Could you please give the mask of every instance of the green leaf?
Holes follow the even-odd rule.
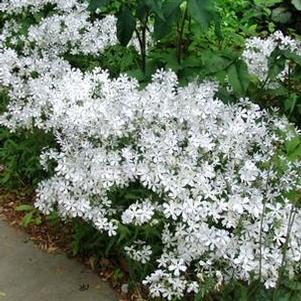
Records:
[[[222,54],[216,54],[211,51],[207,51],[209,52],[204,52],[202,55],[202,60],[205,66],[205,72],[207,75],[211,75],[226,69],[227,68],[233,63],[234,59],[232,59]]]
[[[294,94],[292,94],[288,96],[287,97],[284,102],[284,108],[287,113],[288,111],[288,116],[290,116],[293,112],[296,106],[296,104],[298,100],[298,95]]]
[[[116,242],[116,237],[112,238],[110,238],[106,248],[105,251],[105,256],[108,257],[108,256],[110,252],[110,251]]]
[[[147,15],[148,15],[150,8],[146,1],[142,0],[140,0],[137,5],[136,10],[136,17],[142,22],[144,22]]]
[[[131,233],[129,229],[125,226],[120,223],[119,222],[118,227],[119,237],[117,241],[117,245],[118,244],[123,240],[126,240],[130,235]]]
[[[39,225],[42,224],[42,219],[40,215],[38,215],[35,219],[35,225]]]
[[[18,211],[24,212],[33,210],[35,208],[31,205],[25,204],[21,204],[23,205],[19,205],[18,208],[17,206],[15,210]]]
[[[121,10],[118,15],[117,26],[117,35],[118,39],[122,46],[127,46],[127,45],[131,39],[134,31],[136,27],[136,20],[131,11],[127,6],[123,6]]]
[[[289,281],[288,281],[286,285],[286,286],[292,290],[297,291],[301,291],[301,282],[295,281],[291,281],[293,280]]]
[[[273,8],[271,17],[274,22],[284,23],[282,24],[284,24],[289,22],[292,16],[292,14],[286,9],[288,8],[282,7],[278,7],[274,9]]]
[[[202,299],[203,295],[202,292],[200,292],[196,294],[194,298],[194,301],[202,301],[203,297]]]
[[[221,17],[219,15],[215,15],[213,19],[214,19],[214,23],[215,33],[218,39],[221,40],[223,39],[223,35],[221,23]]]
[[[161,39],[163,37],[170,33],[172,26],[177,18],[180,12],[180,8],[179,7],[182,1],[183,0],[168,0],[163,3],[162,9],[164,18],[165,19],[163,19],[158,16],[155,18],[154,29],[154,36],[155,40]]]
[[[23,217],[22,222],[22,226],[26,228],[31,222],[33,217],[33,211],[32,211],[28,213]]]
[[[283,51],[284,56],[288,59],[292,61],[298,65],[301,66],[301,56],[291,52],[287,51]]]
[[[88,8],[89,11],[95,11],[99,8],[101,8],[106,5],[110,3],[110,0],[90,0],[90,2]]]
[[[301,11],[301,0],[292,0],[292,4],[294,5],[297,10]]]
[[[247,66],[245,62],[241,60],[238,60],[228,68],[228,75],[229,81],[235,93],[241,96],[244,95],[248,88],[250,83],[249,75]]]
[[[248,301],[248,288],[242,285],[240,287],[240,294],[239,301]]]
[[[301,143],[300,136],[299,138],[298,136],[290,140],[285,143],[285,147],[288,155],[294,153],[297,149],[300,145],[301,147]]]
[[[164,13],[163,15],[162,8],[162,1],[150,0],[146,0],[146,3],[148,6],[160,19],[165,20]]]
[[[274,5],[280,3],[284,0],[254,0],[255,5],[261,6],[263,7],[265,7],[276,6]]]
[[[212,12],[209,8],[209,5],[210,1],[206,0],[191,0],[187,1],[188,6],[188,10],[193,19],[198,22],[201,26],[207,26],[208,24],[211,20],[213,16]]]
[[[286,59],[283,54],[279,49],[275,49],[272,53],[268,59],[268,67],[269,71],[268,73],[269,79],[274,80],[285,67]]]

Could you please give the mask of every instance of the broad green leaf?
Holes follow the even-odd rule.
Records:
[[[301,11],[301,0],[292,0],[292,4],[294,5],[297,10]]]
[[[172,26],[179,15],[180,9],[179,7],[182,1],[183,0],[169,0],[164,2],[162,8],[164,19],[161,18],[160,19],[158,15],[155,19],[154,28],[154,37],[156,40],[160,39],[169,33],[170,33]]]
[[[137,3],[136,12],[136,17],[142,22],[144,21],[149,12],[150,8],[148,4],[147,5],[146,1],[142,0]]]
[[[106,5],[110,3],[110,0],[90,0],[88,8],[89,11],[95,11],[99,8],[101,8]]]
[[[189,14],[193,17],[194,20],[198,22],[201,26],[207,26],[210,21],[211,21],[212,17],[212,11],[210,11],[209,6],[210,1],[206,0],[189,0],[187,1]]]
[[[27,211],[30,211],[34,209],[32,205],[24,204],[21,205],[15,208],[17,209],[14,210],[19,211],[25,211],[23,212]]]
[[[146,3],[148,6],[160,19],[165,20],[164,13],[163,15],[162,8],[162,1],[152,0],[146,0]]]
[[[248,88],[250,82],[249,77],[248,69],[246,63],[241,60],[237,60],[236,62],[231,65],[228,69],[228,75],[229,81],[235,93],[241,96],[244,95]]]
[[[121,10],[118,15],[117,26],[117,35],[118,39],[122,46],[127,46],[127,45],[131,39],[134,31],[136,27],[136,20],[131,11],[127,6],[124,6]]]
[[[233,63],[233,59],[223,55],[217,55],[213,53],[210,51],[211,52],[204,53],[203,57],[202,55],[202,60],[205,66],[205,70],[206,74],[211,75],[226,69],[227,68]]]
[[[271,17],[274,22],[277,22],[285,24],[285,23],[289,22],[292,16],[292,14],[284,7],[278,7],[274,9],[273,8]]]

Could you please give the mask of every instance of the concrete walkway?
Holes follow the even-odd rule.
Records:
[[[102,301],[116,301],[117,298],[106,282],[102,282],[98,277],[76,261],[68,259],[63,255],[53,255],[45,253],[35,247],[25,234],[13,228],[0,218],[0,301]]]

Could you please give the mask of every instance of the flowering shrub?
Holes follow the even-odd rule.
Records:
[[[119,224],[141,227],[146,224],[161,230],[162,249],[152,258],[152,246],[147,240],[129,241],[125,249],[128,256],[143,263],[155,258],[158,264],[155,270],[144,280],[153,296],[161,295],[169,299],[182,296],[187,292],[196,291],[205,277],[216,279],[216,283],[227,281],[232,277],[245,280],[261,276],[267,287],[275,286],[282,261],[282,248],[289,226],[289,217],[293,211],[294,222],[290,230],[290,241],[287,253],[287,268],[292,273],[299,270],[301,214],[283,194],[300,188],[298,174],[300,163],[289,162],[280,156],[280,164],[275,159],[281,146],[296,135],[284,119],[272,116],[247,100],[241,100],[237,105],[226,105],[216,98],[217,85],[213,82],[193,83],[184,88],[178,87],[176,75],[171,72],[156,72],[152,81],[145,89],[140,90],[137,81],[124,76],[111,80],[106,72],[95,70],[85,74],[78,71],[67,71],[54,85],[55,89],[39,90],[41,116],[47,116],[46,120],[40,119],[37,126],[54,131],[61,151],[49,150],[42,155],[42,161],[47,167],[47,160],[56,160],[55,176],[39,184],[36,206],[47,214],[55,207],[63,217],[80,217],[93,223],[96,228],[113,236],[117,233]],[[150,192],[148,197],[129,204],[114,203],[110,198],[111,190],[124,189],[135,182]]]
[[[197,293],[209,282],[214,289],[234,279],[246,281],[258,279],[268,288],[276,286],[280,274],[284,271],[292,276],[300,271],[301,212],[292,192],[300,190],[300,163],[284,156],[291,146],[300,143],[299,133],[285,118],[261,109],[246,98],[242,98],[235,104],[227,104],[217,97],[218,83],[207,80],[200,82],[196,80],[184,87],[179,86],[176,74],[171,71],[157,71],[143,89],[136,80],[124,74],[112,79],[107,71],[97,68],[87,73],[71,67],[64,57],[65,53],[100,55],[105,48],[116,43],[115,17],[109,16],[94,22],[81,1],[2,1],[0,9],[8,15],[21,13],[24,9],[34,13],[44,10],[50,3],[52,12],[27,28],[24,36],[18,23],[7,18],[0,37],[0,84],[9,90],[10,103],[0,119],[0,123],[12,130],[35,127],[53,133],[58,145],[57,149],[45,149],[41,155],[41,163],[46,170],[55,163],[54,175],[38,185],[36,207],[46,214],[56,209],[63,218],[81,218],[112,239],[124,231],[128,233],[122,252],[135,263],[152,267],[142,283],[148,287],[152,297],[162,297],[170,300]],[[300,44],[277,33],[264,41],[256,39],[249,40],[243,55],[251,72],[264,81],[268,72],[268,58],[277,47],[300,55]],[[133,195],[122,194],[121,198],[114,197],[118,192],[129,192]],[[140,192],[132,194],[133,187]]]

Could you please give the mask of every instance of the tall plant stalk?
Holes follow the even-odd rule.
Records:
[[[177,27],[178,38],[177,39],[177,49],[176,47],[177,54],[177,58],[178,64],[181,64],[182,58],[182,53],[183,47],[182,49],[183,41],[183,37],[185,24],[187,17],[187,6],[186,6],[183,13],[182,18],[182,19],[179,23]]]

